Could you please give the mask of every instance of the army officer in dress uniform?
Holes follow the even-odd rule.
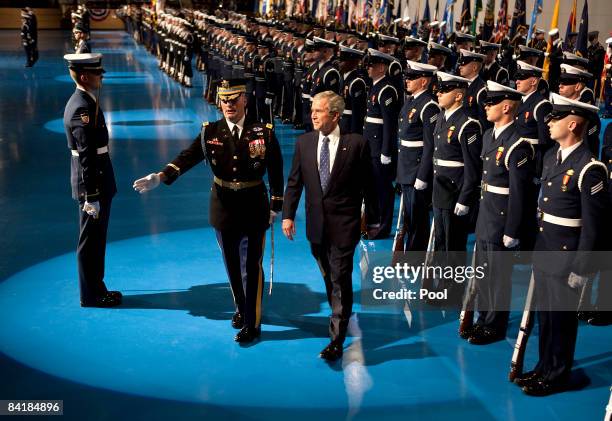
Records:
[[[433,173],[433,156],[434,144],[433,133],[440,109],[429,89],[429,85],[437,70],[436,66],[409,61],[406,71],[406,89],[410,95],[405,102],[399,115],[398,132],[399,143],[397,171],[397,181],[401,186],[404,208],[404,224],[406,245],[402,244],[398,250],[411,251],[422,251],[426,249],[429,232],[429,206],[431,198],[431,184]]]
[[[578,324],[576,316],[580,287],[586,283],[588,274],[594,272],[588,259],[601,241],[601,222],[605,217],[608,204],[607,170],[604,164],[596,160],[587,145],[585,135],[591,115],[598,112],[598,107],[552,94],[553,111],[547,118],[551,136],[560,146],[550,149],[544,159],[539,207],[539,230],[537,234],[533,264],[535,306],[538,314],[539,330],[539,359],[533,370],[514,381],[529,395],[544,396],[568,389],[574,356]]]
[[[260,336],[261,308],[263,285],[262,259],[266,232],[276,213],[282,209],[283,179],[283,163],[280,148],[271,124],[266,123],[245,124],[245,111],[247,100],[245,93],[245,80],[222,80],[218,91],[224,118],[212,123],[204,123],[200,134],[188,148],[184,150],[160,172],[151,174],[134,182],[134,188],[141,194],[158,186],[161,181],[169,185],[194,166],[205,159],[209,161],[214,175],[210,203],[210,223],[215,228],[219,245],[222,250],[236,309],[232,319],[232,327],[242,330],[235,337],[236,342],[245,343],[252,342]],[[270,187],[270,200],[263,178],[267,170]],[[241,277],[244,271],[247,277]]]
[[[107,231],[112,199],[116,192],[115,177],[108,150],[109,137],[103,113],[98,102],[98,96],[101,85],[103,71],[101,54],[70,54],[63,57],[69,64],[70,75],[76,84],[76,89],[67,103],[64,114],[64,126],[71,155],[71,175],[72,197],[79,202],[79,225],[80,229],[77,253],[81,307],[112,307],[121,304],[122,294],[116,291],[108,291],[103,280]]]

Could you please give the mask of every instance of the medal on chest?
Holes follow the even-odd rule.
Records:
[[[451,126],[448,130],[447,135],[447,143],[451,144],[451,139],[453,135],[456,128],[455,126]]]
[[[469,107],[471,107],[473,102],[473,96],[469,96],[468,99],[468,103]]]
[[[503,146],[499,146],[497,150],[495,160],[496,158],[496,166],[498,166],[500,165],[500,161],[504,151],[504,147]]]
[[[528,111],[526,111],[525,114],[525,122],[527,122],[528,121],[530,116],[530,112]]]
[[[249,142],[248,146],[249,148],[249,156],[254,159],[255,158],[259,157],[260,158],[264,158],[266,149],[265,142],[263,138],[259,138],[257,139]]]
[[[408,119],[409,123],[412,123],[412,119],[417,110],[414,108],[412,108],[408,116]]]
[[[571,176],[573,176],[575,172],[574,171],[573,169],[569,169],[563,177],[562,182],[561,191],[565,192],[568,190],[568,186]]]

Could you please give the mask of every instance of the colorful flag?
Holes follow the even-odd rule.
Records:
[[[583,57],[588,57],[588,0],[585,0],[581,17],[578,34],[577,38],[576,43],[575,53]]]
[[[482,0],[476,0],[475,2],[475,6],[474,13],[472,21],[472,26],[471,31],[472,35],[476,35],[477,26],[478,14],[482,11],[483,7]]]
[[[429,0],[425,0],[425,8],[423,16],[423,20],[427,20],[427,21],[431,22],[430,13]]]
[[[549,56],[552,51],[552,39],[553,38],[549,37],[547,48],[547,54],[544,62],[543,71],[544,69],[543,75],[546,80],[548,80],[548,77],[550,62]],[[550,31],[558,27],[558,20],[560,5],[560,0],[556,0],[555,6],[553,11],[553,15],[551,20]]]
[[[564,43],[566,48],[568,47],[569,34],[576,31],[576,27],[577,7],[577,0],[573,0],[572,9],[571,9],[566,30],[565,39]]]
[[[543,0],[535,0],[534,3],[534,7],[532,12],[530,25],[528,33],[527,40],[526,44],[528,44],[531,39],[536,24],[537,16],[542,13],[543,7]]]
[[[464,0],[463,3],[460,20],[460,26],[462,31],[463,31],[471,26],[470,0]]]
[[[433,21],[438,21],[439,15],[439,0],[436,0],[436,3],[434,11]]]
[[[495,4],[495,0],[488,0],[485,11],[483,32],[482,37],[483,40],[488,41],[491,39],[493,33],[495,16],[494,15]]]
[[[507,0],[501,0],[500,7],[498,13],[498,17],[496,31],[496,43],[502,40],[507,32],[508,28],[508,4]]]

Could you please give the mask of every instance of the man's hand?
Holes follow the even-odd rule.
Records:
[[[470,209],[469,206],[466,206],[459,203],[457,203],[454,210],[454,214],[458,216],[464,216],[468,214]]]
[[[427,188],[428,184],[425,182],[417,178],[414,183],[414,188],[417,190],[423,190]]]
[[[588,277],[578,275],[572,272],[571,272],[568,278],[568,285],[572,288],[582,288],[588,281]]]
[[[270,210],[269,223],[269,224],[273,224],[275,220],[276,215],[277,217],[277,212]]]
[[[82,210],[88,214],[89,215],[94,217],[94,219],[97,219],[100,211],[100,206],[99,201],[91,202],[85,201]]]
[[[136,180],[133,184],[134,189],[141,194],[154,189],[160,184],[160,175],[157,173],[152,173],[147,176]]]
[[[294,221],[291,219],[283,219],[282,222],[282,227],[283,233],[287,238],[288,239],[292,241],[294,238],[295,233],[296,235],[295,225]]]
[[[390,164],[392,162],[392,158],[381,154],[380,158],[381,164],[386,165]]]
[[[517,239],[510,237],[506,235],[503,235],[503,243],[505,247],[510,249],[518,246],[520,241]]]
[[[265,105],[272,105],[272,98],[265,98],[265,102],[264,100]]]

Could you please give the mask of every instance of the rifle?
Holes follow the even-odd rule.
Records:
[[[469,279],[467,288],[465,292],[462,308],[459,319],[459,336],[464,339],[467,339],[473,326],[474,312],[474,303],[476,296],[476,285],[475,276],[473,275]],[[475,243],[472,258],[472,268],[475,268],[476,264],[476,245]]]
[[[425,257],[424,266],[424,274],[426,274],[428,265],[430,265],[433,258],[434,253],[435,241],[435,224],[433,220],[432,220],[429,239]],[[432,279],[424,276],[422,283],[422,287],[429,290],[432,286]]]
[[[270,225],[271,250],[270,265],[270,280],[269,295],[273,294],[272,293],[273,282],[274,274],[274,248],[275,250],[274,243],[274,220]]]
[[[532,271],[525,304],[517,339],[512,356],[511,367],[509,375],[509,381],[513,382],[518,377],[522,374],[523,370],[524,358],[526,350],[528,339],[533,327],[534,322],[532,312],[534,297],[533,299],[535,279]]]
[[[394,253],[400,251],[404,252],[404,239],[405,233],[404,226],[404,195],[402,194],[400,198],[399,213],[396,228],[392,249]]]

